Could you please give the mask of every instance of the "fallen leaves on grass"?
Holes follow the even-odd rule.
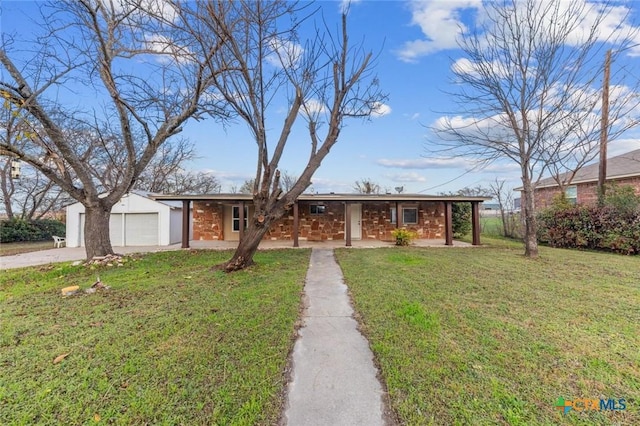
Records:
[[[58,356],[53,360],[53,364],[57,364],[61,362],[69,355],[70,355],[70,351],[69,353],[65,353]]]

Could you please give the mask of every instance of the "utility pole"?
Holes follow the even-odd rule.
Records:
[[[601,133],[600,137],[599,164],[598,191],[598,198],[600,205],[604,201],[606,176],[607,172],[607,145],[609,118],[609,87],[611,58],[611,50],[607,50],[604,66],[604,72],[602,98]]]

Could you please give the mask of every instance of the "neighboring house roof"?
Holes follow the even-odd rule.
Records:
[[[621,179],[631,177],[640,176],[640,149],[613,157],[607,159],[607,180]],[[576,184],[592,182],[597,182],[599,175],[599,163],[597,162],[583,167],[577,171],[574,177],[571,181],[571,184]],[[552,177],[541,179],[536,188],[545,188],[558,186],[557,181]],[[561,180],[567,179],[571,174],[568,172],[560,175]],[[522,186],[514,190],[522,190]]]
[[[323,202],[327,201],[382,202],[396,202],[440,201],[463,202],[471,202],[469,201],[481,202],[491,200],[491,197],[446,196],[440,196],[417,194],[342,194],[331,193],[327,194],[303,194],[298,197],[298,201],[314,201]],[[153,195],[152,198],[158,200],[196,200],[227,201],[231,202],[242,201],[252,201],[253,198],[251,194],[230,193],[218,193],[216,194],[194,195],[185,194],[181,195]]]

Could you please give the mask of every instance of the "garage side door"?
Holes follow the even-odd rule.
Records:
[[[125,232],[126,240],[125,242],[127,246],[139,246],[158,245],[159,243],[158,232],[158,213],[127,213],[125,216]]]
[[[123,246],[122,229],[122,214],[111,214],[109,228],[110,226],[110,238],[112,246]],[[84,236],[85,214],[81,212],[80,217],[80,246],[83,247],[85,246],[84,241]]]

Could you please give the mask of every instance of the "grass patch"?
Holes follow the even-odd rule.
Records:
[[[54,248],[52,239],[47,241],[27,242],[22,242],[4,243],[0,244],[0,256],[9,256],[18,254],[31,252],[45,250]]]
[[[500,216],[488,216],[486,217],[481,217],[480,220],[481,232],[486,235],[491,236],[501,236],[503,233],[503,225],[502,220]]]
[[[230,252],[208,251],[183,251],[149,254],[126,263],[124,267],[91,269],[61,264],[2,272],[0,287],[0,424],[90,424],[98,422],[121,424],[225,424],[234,425],[275,424],[280,414],[285,364],[291,347],[309,255],[309,250],[269,250],[256,253],[256,266],[231,275],[209,268],[229,258]],[[71,285],[87,288],[94,282],[97,274],[110,290],[89,295],[61,297],[60,288]],[[69,353],[59,364],[52,362],[57,356]]]
[[[391,248],[364,250],[338,249],[336,253],[363,324],[363,330],[369,339],[389,391],[393,408],[403,424],[500,424],[521,425],[544,424],[597,424],[640,425],[640,265],[637,258],[601,253],[581,252],[540,247],[541,259],[532,260],[522,257],[522,243],[483,238],[484,248]],[[553,405],[558,398],[625,398],[627,410],[623,411],[581,412],[573,411],[564,416]]]

